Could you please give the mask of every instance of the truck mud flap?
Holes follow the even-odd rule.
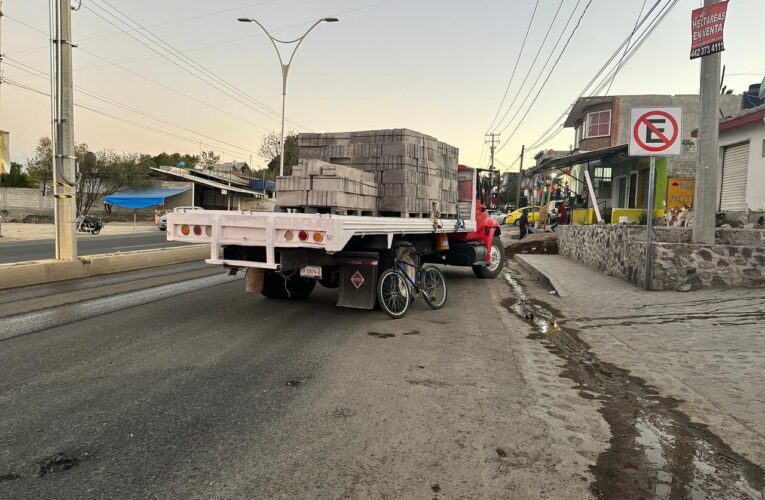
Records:
[[[355,264],[347,263],[341,265],[340,288],[337,304],[338,307],[345,307],[361,309],[373,309],[376,301],[376,287],[378,271],[378,266],[376,264]]]

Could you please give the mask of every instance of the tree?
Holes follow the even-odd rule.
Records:
[[[216,154],[214,151],[210,150],[211,151],[203,151],[200,156],[199,164],[205,169],[212,170],[213,166],[217,164],[220,160],[220,155]]]
[[[104,197],[126,188],[145,188],[149,183],[148,175],[154,163],[153,159],[147,155],[129,154],[120,154],[110,150],[103,150],[96,153],[89,151],[86,144],[79,144],[76,148],[78,163],[78,173],[76,202],[78,214],[86,215],[95,203]]]
[[[7,174],[0,175],[0,186],[6,187],[25,188],[30,187],[30,183],[29,176],[22,172],[22,165],[15,162],[11,162],[10,172]]]
[[[27,170],[30,180],[30,184],[34,187],[40,187],[45,194],[47,185],[51,183],[53,178],[52,171],[52,143],[50,138],[42,136],[39,140],[32,157],[27,162]]]
[[[165,166],[171,166],[173,167],[178,166],[179,163],[183,163],[185,168],[194,168],[199,161],[199,157],[191,155],[182,155],[178,153],[174,153],[170,154],[163,152],[155,156],[152,159],[156,167]]]
[[[259,152],[260,156],[269,160],[268,165],[269,177],[272,178],[279,174],[280,156],[280,135],[275,132],[270,132],[263,137]],[[291,175],[292,167],[297,164],[299,156],[299,150],[296,132],[290,130],[285,139],[285,170],[284,175]]]

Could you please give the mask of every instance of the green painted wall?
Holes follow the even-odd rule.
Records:
[[[655,200],[654,209],[664,209],[666,206],[668,184],[667,175],[668,161],[666,157],[661,157],[656,159],[656,178],[655,191],[656,195]]]

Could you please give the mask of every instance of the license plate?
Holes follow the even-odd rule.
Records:
[[[302,277],[320,279],[322,278],[322,266],[304,266],[300,268],[300,276]]]

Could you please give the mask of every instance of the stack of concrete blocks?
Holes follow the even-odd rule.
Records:
[[[324,209],[333,209],[337,211],[360,211],[373,212],[377,210],[378,185],[374,180],[374,175],[351,167],[331,164],[320,160],[309,159],[300,161],[293,169],[291,176],[277,177],[276,204],[283,207],[292,207]]]
[[[430,215],[435,211],[444,216],[456,216],[458,149],[427,135],[406,129],[387,129],[368,131],[339,133],[303,134],[298,135],[299,155],[300,159],[315,159],[359,169],[372,174],[379,185],[379,196],[377,208],[384,216],[388,212],[400,215],[418,214]]]

